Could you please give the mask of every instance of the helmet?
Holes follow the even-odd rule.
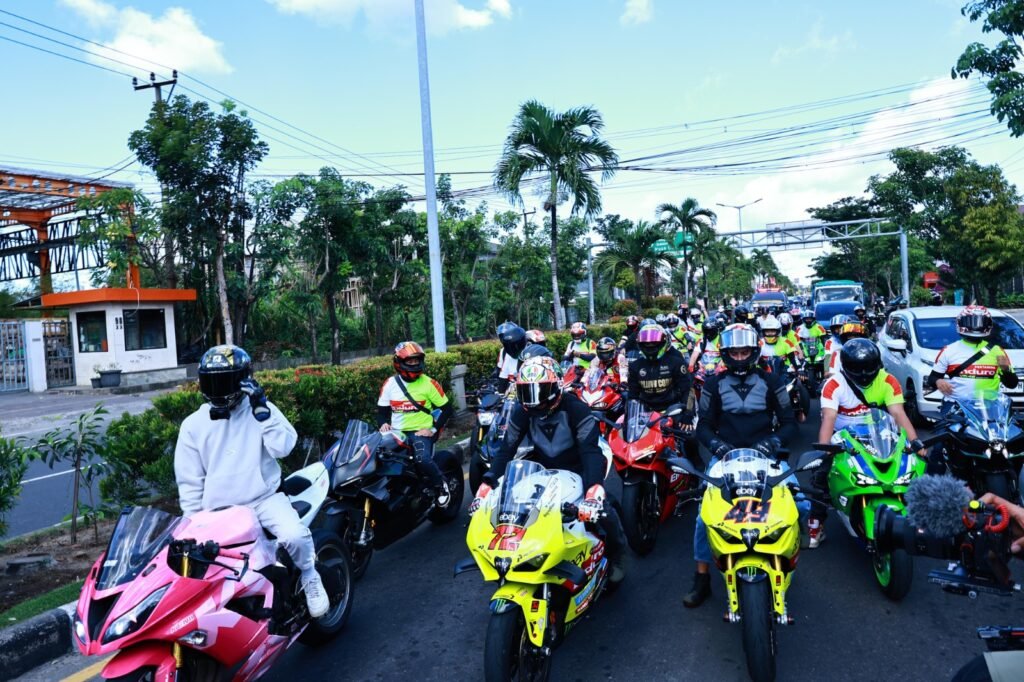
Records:
[[[816,317],[814,311],[811,309],[804,309],[801,313],[801,318],[804,323],[808,326],[815,321]]]
[[[575,322],[570,328],[570,334],[573,339],[577,341],[582,340],[587,334],[587,328],[585,324],[581,322]]]
[[[882,367],[881,355],[877,346],[867,338],[854,338],[844,344],[840,352],[840,359],[842,366],[841,372],[846,379],[861,388],[867,387],[877,376]]]
[[[778,320],[783,330],[788,331],[792,326],[794,321],[792,315],[786,312],[782,312],[778,317]]]
[[[768,310],[769,314],[777,317],[783,310],[782,306],[776,305],[771,305]]]
[[[532,343],[527,345],[519,356],[520,362],[524,362],[529,359],[535,357],[546,357],[553,358],[552,352],[544,344]]]
[[[522,406],[528,413],[537,414],[548,414],[559,404],[562,394],[562,381],[558,367],[553,358],[540,356],[532,358],[526,361],[519,370],[516,380],[516,392],[518,400]]]
[[[393,358],[393,366],[396,372],[403,380],[414,381],[420,377],[425,370],[425,353],[423,349],[418,343],[411,341],[405,341],[395,346]]]
[[[744,323],[748,321],[750,314],[748,309],[744,306],[740,305],[735,308],[733,317],[736,322],[740,323]]]
[[[665,326],[667,317],[664,313],[657,314],[655,319],[656,323],[660,325]]]
[[[546,335],[540,330],[532,329],[525,332],[525,339],[528,344],[538,344],[542,346],[546,346]]]
[[[637,344],[641,353],[650,360],[654,360],[660,358],[665,352],[667,348],[667,334],[661,326],[656,323],[655,324],[642,326],[637,337]]]
[[[850,318],[844,314],[836,314],[831,319],[829,323],[829,329],[833,335],[838,335],[841,328]]]
[[[506,321],[497,327],[497,335],[505,352],[512,357],[518,357],[525,347],[527,342],[526,333],[520,326],[512,322]]]
[[[701,311],[697,308],[692,308],[689,310],[689,314],[692,321],[696,322],[700,321],[701,315],[702,315]]]
[[[200,390],[205,399],[209,402],[212,408],[222,411],[232,409],[242,398],[240,382],[252,376],[252,362],[248,353],[241,348],[233,345],[221,345],[212,347],[203,354],[198,367],[198,374]]]
[[[640,325],[641,329],[646,326],[651,325],[655,325],[660,324],[653,318],[648,317],[641,320]]]
[[[669,313],[666,317],[664,325],[670,331],[675,329],[679,326],[680,322],[680,318],[674,313]]]
[[[935,306],[939,306],[943,305],[943,300],[942,295],[938,291],[932,290],[931,293],[931,305]]]
[[[741,324],[733,324],[721,334],[720,348],[722,360],[729,372],[738,376],[744,376],[753,370],[759,358],[757,333],[749,325]],[[733,358],[729,350],[746,349],[750,351],[749,356],[741,360]]]
[[[866,315],[866,310],[863,305],[857,304],[854,309],[854,313],[859,319]]]
[[[781,329],[781,325],[778,319],[771,315],[770,315],[761,322],[760,326],[765,342],[773,346],[778,340]]]
[[[993,329],[993,322],[991,314],[986,307],[978,305],[968,305],[956,316],[956,325],[958,334],[963,337],[978,339],[987,337]]]
[[[719,329],[719,325],[717,320],[705,320],[701,326],[702,335],[707,339],[713,339],[718,336]]]
[[[596,349],[596,355],[603,363],[609,363],[613,361],[617,353],[618,349],[617,343],[611,337],[603,337],[597,342]]]
[[[640,318],[636,315],[629,315],[626,320],[626,328],[627,334],[637,330],[640,325]]]
[[[840,341],[845,344],[849,340],[853,338],[867,338],[867,334],[865,326],[859,322],[846,322],[841,327],[838,334]]]

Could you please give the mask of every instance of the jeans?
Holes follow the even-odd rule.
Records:
[[[405,432],[408,442],[413,448],[415,455],[415,468],[418,475],[436,490],[441,488],[443,480],[442,473],[433,459],[434,447],[434,437],[419,436],[412,432]]]
[[[707,527],[700,515],[702,505],[699,504],[694,533],[693,548],[695,562],[712,563],[712,554],[707,534]],[[802,493],[797,493],[796,502],[802,526],[804,524],[810,511],[810,502],[803,497]],[[798,485],[796,475],[791,475],[785,482],[792,485]],[[720,459],[713,456],[708,465],[706,472],[710,470]],[[789,469],[787,462],[779,462],[784,471]]]

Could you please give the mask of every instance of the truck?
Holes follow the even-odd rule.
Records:
[[[853,315],[855,307],[865,303],[863,287],[862,283],[849,280],[824,280],[812,283],[811,290],[811,304],[814,310],[816,319],[822,324],[827,326],[830,319],[837,314]]]

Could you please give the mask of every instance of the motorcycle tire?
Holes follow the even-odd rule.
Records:
[[[449,487],[450,501],[446,506],[433,509],[428,516],[429,520],[436,525],[441,525],[452,522],[458,517],[461,510],[465,492],[466,483],[460,463],[449,451],[440,451],[435,453],[434,457]]]
[[[1010,472],[1001,473],[985,474],[984,479],[984,488],[983,492],[990,492],[1014,504],[1020,504],[1019,493],[1016,489],[1016,477]]]
[[[904,549],[894,549],[887,553],[880,552],[876,553],[873,564],[876,580],[886,597],[894,601],[900,601],[909,591],[912,583],[913,573],[913,558]]]
[[[656,544],[660,523],[660,507],[656,487],[647,480],[634,484],[624,484],[622,490],[622,503],[621,518],[628,543],[635,553],[642,557],[652,552]]]
[[[548,680],[550,675],[551,657],[535,650],[526,633],[522,612],[517,607],[504,612],[492,614],[488,623],[485,639],[484,652],[484,678],[486,682],[511,682],[522,680],[541,682]]]
[[[299,641],[308,646],[319,646],[332,640],[341,632],[348,620],[352,606],[354,577],[348,551],[343,541],[336,533],[323,529],[314,529],[312,533],[312,539],[316,550],[317,562],[323,566],[325,570],[336,570],[342,586],[341,594],[338,599],[333,599],[329,611],[319,619],[312,620],[299,637]]]
[[[776,677],[776,643],[775,622],[772,604],[772,590],[767,578],[754,582],[739,581],[738,588],[743,642],[749,676],[755,682],[773,682]]]

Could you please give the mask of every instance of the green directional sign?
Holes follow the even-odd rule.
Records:
[[[688,246],[693,244],[694,240],[694,235],[689,232],[679,231],[674,236],[674,245],[677,247]]]
[[[668,242],[668,240],[660,239],[652,244],[651,249],[652,252],[658,254],[664,253],[672,250],[672,246]]]

